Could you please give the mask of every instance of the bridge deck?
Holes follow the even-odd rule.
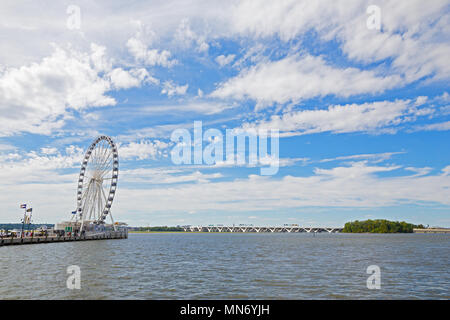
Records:
[[[242,226],[196,226],[192,227],[183,227],[185,232],[233,232],[240,233],[249,232],[262,233],[267,232],[271,233],[276,232],[298,233],[303,232],[309,233],[311,232],[316,233],[321,232],[336,233],[341,232],[343,228],[323,227],[309,227],[309,228],[293,226],[291,227],[264,227]]]

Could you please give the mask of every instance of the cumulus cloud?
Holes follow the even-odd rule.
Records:
[[[170,59],[171,55],[170,51],[164,50],[161,51],[157,49],[148,49],[146,45],[139,39],[135,38],[130,38],[127,43],[127,47],[130,52],[135,58],[138,61],[143,63],[148,66],[158,66],[169,67],[176,64],[176,60]]]
[[[109,74],[111,82],[115,89],[126,89],[134,87],[139,87],[143,83],[159,84],[159,80],[156,79],[150,76],[147,70],[143,68],[135,68],[128,71],[121,68],[114,68]]]
[[[344,97],[360,94],[379,93],[399,85],[402,79],[398,76],[385,76],[379,75],[373,71],[360,70],[352,67],[340,68],[330,65],[321,57],[306,55],[294,55],[275,61],[268,61],[262,62],[241,72],[239,75],[224,82],[211,94],[212,97],[223,98],[244,99],[249,98],[257,101],[260,107],[276,103],[298,102],[307,99],[319,96],[334,95]]]
[[[2,124],[0,135],[7,135],[20,131],[26,131],[34,133],[49,134],[53,129],[61,127],[64,123],[63,119],[68,109],[80,110],[92,106],[99,106],[114,105],[116,101],[105,94],[110,88],[110,83],[99,75],[102,66],[98,64],[98,47],[93,46],[91,54],[97,58],[92,60],[91,55],[70,51],[66,51],[56,46],[52,55],[43,59],[40,63],[36,63],[18,68],[7,68],[0,76],[0,117]]]
[[[53,54],[45,58],[40,62],[17,68],[5,68],[0,74],[0,120],[3,124],[0,128],[0,135],[9,135],[21,132],[27,132],[41,134],[49,134],[63,126],[66,119],[71,117],[70,110],[80,111],[92,107],[112,106],[116,104],[116,99],[107,95],[110,90],[138,86],[144,81],[155,82],[145,69],[133,69],[128,71],[118,68],[111,70],[112,64],[106,55],[104,47],[92,44],[90,52],[86,53],[80,52],[73,49],[65,50],[61,47],[55,46]]]

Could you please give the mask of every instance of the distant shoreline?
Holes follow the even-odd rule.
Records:
[[[130,231],[129,229],[128,233],[142,234],[145,233],[185,233],[187,232],[181,231]]]

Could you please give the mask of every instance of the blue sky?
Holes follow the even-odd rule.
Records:
[[[341,226],[351,219],[383,218],[450,227],[450,63],[450,13],[448,1],[352,1],[245,1],[189,1],[102,1],[95,5],[88,1],[30,2],[3,1],[0,8],[0,222],[16,222],[21,218],[20,203],[27,203],[34,208],[34,221],[52,223],[68,218],[76,205],[76,181],[83,153],[97,135],[110,135],[119,145],[120,168],[119,188],[112,210],[115,219],[134,225],[237,224],[272,225],[296,223],[306,226]],[[185,128],[192,133],[194,121],[202,121],[203,129],[236,129],[279,129],[279,171],[273,176],[261,176],[260,165],[191,164],[175,165],[170,156],[174,144],[170,139],[173,130]],[[367,10],[369,5],[377,5],[378,11]]]

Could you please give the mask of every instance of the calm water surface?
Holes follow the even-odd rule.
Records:
[[[130,234],[128,240],[111,240],[0,247],[0,299],[380,299],[450,299],[450,235],[397,234],[393,235],[345,234],[283,234],[219,234],[153,233],[149,234]],[[81,269],[81,290],[70,290],[65,286],[68,275],[65,271],[69,265],[78,265]],[[368,265],[378,265],[381,270],[381,290],[368,290],[366,285]]]

